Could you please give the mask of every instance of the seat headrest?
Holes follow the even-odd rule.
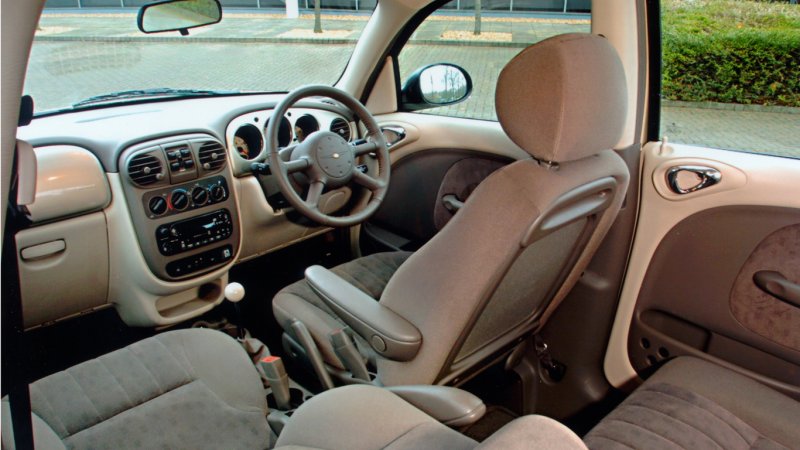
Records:
[[[627,90],[624,70],[617,52],[604,37],[588,34],[575,33],[556,36],[537,43],[523,50],[506,65],[499,77],[496,90],[496,110],[499,121],[504,130],[513,141],[536,159],[551,162],[565,162],[584,158],[612,148],[622,136],[627,113]]]

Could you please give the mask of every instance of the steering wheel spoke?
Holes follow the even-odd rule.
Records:
[[[306,194],[305,204],[309,207],[313,209],[318,209],[319,204],[325,185],[321,180],[315,180],[310,184],[307,195]]]
[[[290,174],[300,171],[303,171],[310,167],[310,163],[308,159],[304,158],[300,158],[298,159],[283,163],[287,173]]]
[[[378,150],[378,144],[374,142],[368,141],[370,142],[365,142],[354,146],[354,153],[356,157],[375,152]]]
[[[358,184],[372,191],[377,191],[387,186],[383,181],[372,177],[359,171],[354,171],[353,176],[353,181]]]

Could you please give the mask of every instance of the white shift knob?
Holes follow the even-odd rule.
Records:
[[[224,290],[224,294],[226,299],[234,303],[237,303],[243,299],[245,295],[245,289],[241,284],[236,282],[232,282],[227,285]]]

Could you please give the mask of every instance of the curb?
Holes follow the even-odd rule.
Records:
[[[668,100],[662,100],[661,105],[665,107],[699,109],[730,111],[768,112],[774,113],[793,114],[800,114],[800,107],[795,107],[771,105],[743,104],[739,104],[712,102],[691,102]]]

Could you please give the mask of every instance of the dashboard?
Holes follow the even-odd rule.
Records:
[[[266,132],[272,111],[282,95],[249,95],[138,104],[41,117],[19,130],[18,137],[32,145],[38,168],[35,173],[19,174],[36,178],[36,198],[29,208],[32,225],[17,235],[18,256],[26,329],[35,328],[98,309],[115,307],[124,321],[133,326],[164,326],[194,317],[221,303],[230,266],[325,232],[326,228],[293,220],[288,209],[266,200],[276,190],[271,176],[253,175],[253,165],[267,162]],[[279,147],[287,147],[320,129],[331,130],[349,140],[358,135],[351,111],[327,99],[308,99],[292,107],[281,120],[278,136]],[[349,187],[325,193],[319,207],[329,213],[343,208],[351,198]]]

